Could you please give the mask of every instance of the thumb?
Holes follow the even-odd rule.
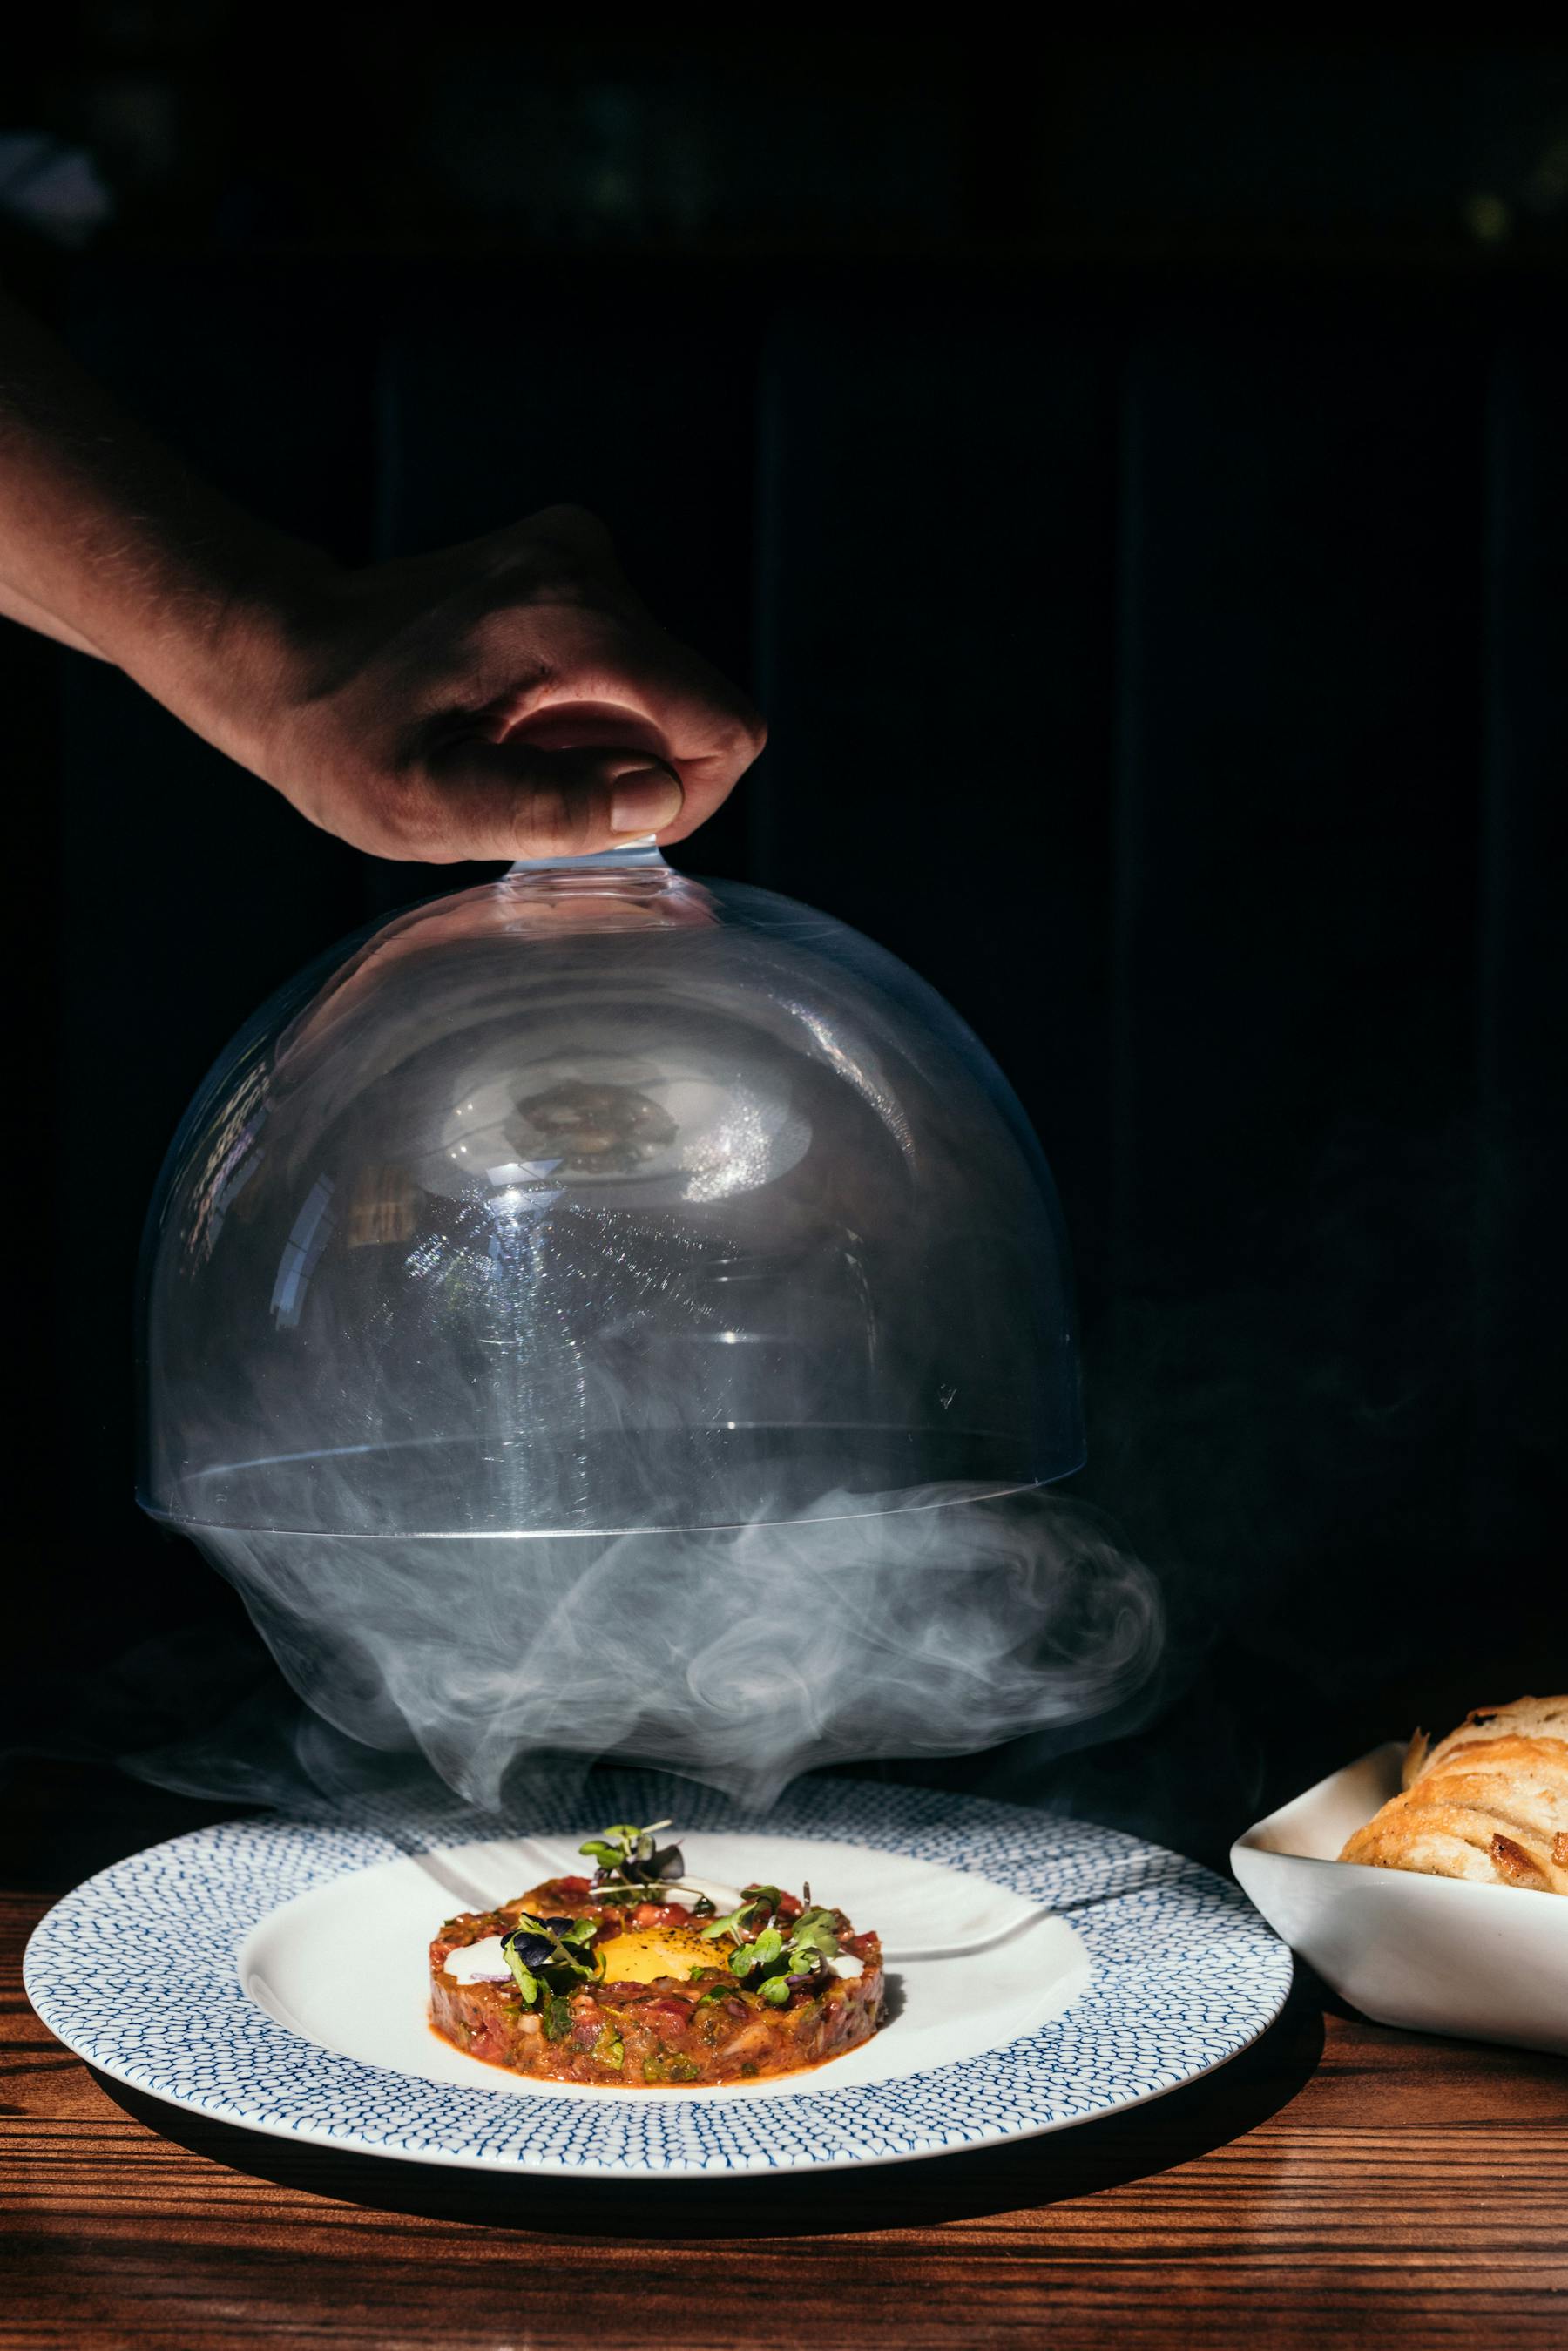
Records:
[[[515,737],[497,744],[472,738],[455,745],[431,763],[426,796],[429,847],[420,853],[441,861],[583,855],[670,828],[681,812],[685,793],[674,766],[641,749],[591,748],[548,749]]]

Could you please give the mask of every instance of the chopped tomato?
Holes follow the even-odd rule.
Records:
[[[677,1905],[660,1905],[645,1902],[637,1906],[631,1915],[631,1922],[636,1928],[685,1926],[689,1920],[690,1914],[684,1907]]]

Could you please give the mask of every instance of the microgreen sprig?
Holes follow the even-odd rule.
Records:
[[[502,1938],[502,1951],[527,2007],[533,2008],[544,1993],[548,2003],[566,1997],[585,1982],[597,1980],[603,1972],[603,1957],[591,1941],[600,1923],[595,1917],[540,1919],[521,1912],[513,1928]]]
[[[810,1988],[826,1973],[828,1962],[839,1955],[833,1912],[816,1907],[806,1909],[783,1932],[776,1923],[768,1923],[748,1940],[739,1938],[729,1960],[730,1972],[770,2005],[784,2006],[793,1990]],[[711,1938],[718,1928],[728,1928],[735,1920],[744,1926],[747,1914],[759,1906],[755,1900],[705,1931]]]
[[[746,1888],[740,1904],[733,1912],[714,1917],[704,1929],[704,1938],[711,1941],[725,1935],[738,1942],[746,1940],[752,1923],[759,1912],[768,1919],[779,1910],[782,1896],[777,1886],[755,1884]]]
[[[747,1938],[746,1931],[753,1916],[763,1907],[757,1899],[745,1900],[732,1912],[713,1917],[703,1928],[703,1939],[712,1941],[726,1937],[743,1944]]]
[[[611,1825],[601,1837],[585,1841],[578,1850],[599,1863],[593,1885],[610,1899],[629,1899],[635,1895],[644,1899],[656,1887],[684,1876],[684,1859],[678,1844],[658,1848],[655,1833],[674,1824],[667,1819],[640,1828],[627,1823]]]

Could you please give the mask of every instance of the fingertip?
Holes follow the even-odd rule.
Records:
[[[581,747],[546,750],[514,739],[493,745],[471,741],[444,761],[423,807],[428,836],[443,841],[445,854],[469,858],[504,855],[518,860],[591,854],[674,826],[687,802],[686,793],[675,768],[648,751]]]
[[[685,789],[672,769],[662,765],[632,768],[613,778],[611,788],[610,829],[616,841],[663,831],[678,820],[685,802]]]

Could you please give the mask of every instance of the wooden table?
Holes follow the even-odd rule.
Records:
[[[104,1776],[47,1766],[0,1789],[8,1893],[0,1897],[0,2346],[24,2347],[321,2345],[518,2351],[655,2339],[670,2345],[981,2346],[1568,2346],[1568,2065],[1559,2060],[1384,2032],[1338,2010],[1305,1983],[1263,2042],[1215,2076],[1141,2110],[1014,2147],[848,2175],[632,2189],[473,2175],[335,2154],[207,2123],[118,2087],[65,2052],[27,2008],[19,1981],[25,1937],[54,1895],[125,1852],[217,1814]]]

